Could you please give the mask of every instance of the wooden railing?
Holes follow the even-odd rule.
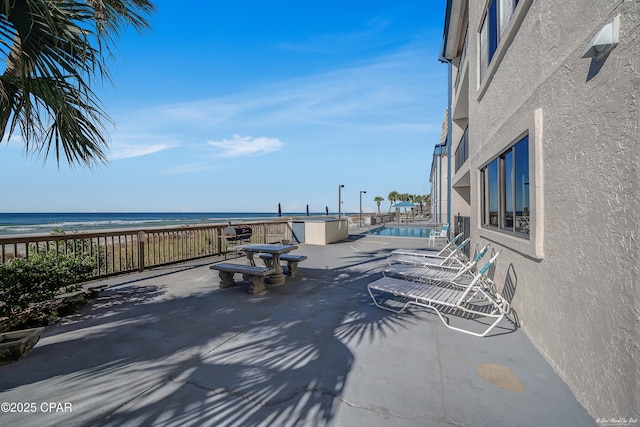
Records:
[[[141,271],[147,268],[212,256],[222,255],[233,249],[234,243],[227,242],[223,235],[223,230],[228,226],[224,224],[209,224],[194,226],[112,230],[52,235],[46,234],[35,234],[0,237],[0,260],[3,264],[16,257],[28,258],[36,253],[49,252],[72,254],[87,254],[96,260],[93,278],[109,276],[128,272]],[[252,222],[233,225],[246,225],[252,228],[251,243],[274,243],[292,239],[292,230],[287,220],[275,220],[267,222]]]

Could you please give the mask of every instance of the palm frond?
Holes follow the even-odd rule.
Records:
[[[79,164],[90,166],[94,163],[107,161],[103,151],[108,146],[104,123],[111,121],[99,103],[91,87],[94,79],[109,80],[109,72],[104,55],[110,55],[115,38],[123,28],[131,26],[140,31],[150,28],[146,17],[156,10],[150,0],[0,0],[0,55],[5,58],[6,67],[0,79],[0,142],[6,134],[8,140],[19,127],[27,152],[39,153],[45,161],[53,153],[58,164],[63,156],[70,165]]]
[[[41,77],[36,77],[20,82],[19,86],[27,91],[16,93],[14,116],[11,132],[18,124],[27,151],[39,155],[45,162],[52,153],[58,164],[63,157],[71,165],[79,165],[92,166],[94,162],[106,162],[105,150],[108,145],[104,124],[108,119],[103,110],[95,103],[93,94],[80,92],[77,86],[64,81]]]

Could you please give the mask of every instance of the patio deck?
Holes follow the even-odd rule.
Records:
[[[478,338],[446,329],[435,314],[419,309],[398,316],[373,306],[365,285],[381,276],[380,271],[389,252],[398,248],[427,248],[429,239],[353,236],[347,241],[325,246],[303,245],[295,252],[309,256],[300,266],[301,278],[288,278],[283,286],[269,288],[266,296],[247,295],[245,286],[219,290],[217,274],[208,267],[214,260],[171,266],[106,280],[112,287],[69,319],[47,329],[42,339],[24,360],[0,368],[0,402],[35,403],[35,413],[0,413],[1,426],[141,426],[225,426],[472,426],[597,425],[520,329],[505,320],[486,338]]]

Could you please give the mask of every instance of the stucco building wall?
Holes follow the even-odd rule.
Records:
[[[477,246],[490,241],[494,251],[502,250],[495,272],[498,283],[507,284],[521,325],[533,342],[555,368],[594,418],[636,417],[640,416],[640,396],[637,383],[640,379],[640,294],[639,286],[640,151],[638,102],[640,94],[640,2],[579,0],[563,2],[521,0],[528,8],[501,60],[494,67],[490,81],[480,82],[478,68],[478,31],[485,5],[484,1],[468,3],[469,29],[469,138],[473,147],[469,158],[472,237]],[[531,210],[531,234],[529,240],[481,227],[481,204],[480,169],[524,135],[529,134],[529,162]],[[600,62],[581,57],[593,35],[617,15],[621,16],[620,41],[607,58]]]

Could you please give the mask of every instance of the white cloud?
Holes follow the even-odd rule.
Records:
[[[138,145],[121,144],[112,147],[112,151],[108,158],[111,160],[116,160],[139,157],[148,155],[172,148],[171,144],[160,144]]]
[[[168,174],[186,174],[199,172],[210,169],[213,167],[207,164],[199,163],[190,163],[188,164],[180,165],[166,170],[165,173]]]
[[[391,23],[387,20],[375,20],[368,23],[363,30],[346,33],[330,33],[317,35],[303,41],[282,43],[278,46],[284,50],[328,54],[334,55],[340,53],[346,53],[356,51],[361,52],[366,49],[390,44],[389,36],[384,37],[383,32]]]
[[[164,106],[159,109],[155,108],[145,112],[145,120],[158,121],[156,120],[183,123],[190,123],[194,125],[203,124],[207,126],[215,126],[232,118],[236,113],[236,106],[232,103],[218,99],[216,100],[199,100]]]
[[[290,153],[297,153],[301,143],[305,146],[319,143],[340,144],[346,149],[361,146],[366,140],[372,150],[391,140],[402,139],[422,144],[439,140],[443,112],[446,105],[446,88],[430,83],[446,77],[446,67],[431,60],[437,54],[424,44],[412,44],[389,54],[334,70],[290,79],[223,96],[156,105],[136,112],[130,112],[118,120],[119,128],[126,131],[117,133],[123,145],[156,144],[162,150],[165,143],[182,149],[180,154],[191,157],[174,158],[178,165],[200,162],[203,156],[230,157],[254,156],[280,150],[284,147],[281,138],[294,148]],[[123,158],[153,153],[153,147],[149,145],[149,150],[117,150],[114,145],[114,153]],[[174,170],[165,169],[170,173],[187,173],[181,167]],[[280,139],[269,137],[264,135],[278,135]],[[209,141],[205,146],[200,141]]]
[[[280,150],[285,146],[279,139],[263,137],[254,138],[250,136],[246,136],[242,137],[236,134],[231,140],[224,139],[220,141],[208,141],[208,144],[219,149],[218,155],[222,157],[234,157],[254,155],[260,155]]]
[[[440,127],[443,108],[442,97],[447,91],[439,86],[430,85],[431,81],[440,79],[447,69],[440,64],[431,64],[434,54],[424,45],[410,45],[391,54],[324,73],[295,78],[265,86],[254,90],[221,97],[188,101],[154,107],[141,113],[142,117],[135,117],[136,124],[144,123],[157,132],[166,129],[188,129],[190,133],[238,129],[247,129],[241,132],[263,132],[266,127],[299,125],[336,127],[405,125],[419,126],[428,123],[427,108],[437,109],[434,125]]]

